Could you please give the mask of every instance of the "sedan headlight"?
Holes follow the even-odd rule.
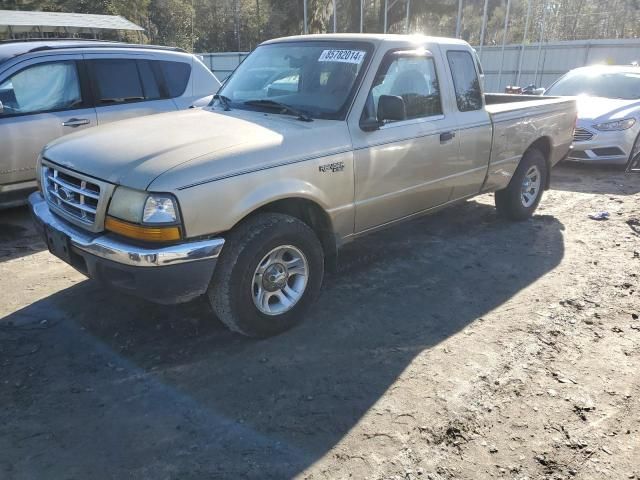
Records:
[[[637,121],[633,118],[628,118],[620,120],[606,122],[594,125],[593,127],[601,131],[620,131],[628,129],[632,127]]]
[[[173,195],[144,192],[122,187],[117,187],[112,197],[105,222],[106,229],[119,234],[140,240],[151,241],[169,241],[181,239],[179,211],[177,201]]]

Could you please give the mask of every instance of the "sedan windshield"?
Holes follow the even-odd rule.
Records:
[[[545,95],[562,96],[572,96],[585,95],[589,96],[631,100],[640,99],[640,71],[628,71],[608,72],[600,70],[593,70],[589,71],[582,71],[570,72],[562,77],[545,92]]]
[[[305,41],[269,44],[258,47],[236,70],[219,92],[219,97],[224,97],[228,107],[292,114],[296,111],[313,118],[340,119],[344,118],[354,93],[356,82],[368,62],[372,49],[371,44],[359,42],[319,42]]]

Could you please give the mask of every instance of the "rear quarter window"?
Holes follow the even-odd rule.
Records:
[[[459,111],[464,112],[479,110],[483,108],[483,101],[478,76],[476,70],[476,65],[473,58],[469,52],[463,51],[449,50],[447,55],[455,90],[457,106]]]
[[[160,61],[160,66],[170,98],[180,97],[185,92],[191,73],[191,65],[187,63],[182,62],[164,61]]]

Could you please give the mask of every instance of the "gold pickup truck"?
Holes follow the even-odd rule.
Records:
[[[482,71],[472,47],[460,40],[416,36],[344,34],[291,37],[264,42],[235,70],[208,107],[125,121],[70,135],[45,147],[39,162],[40,191],[29,197],[33,216],[52,253],[103,284],[156,302],[178,303],[206,294],[215,314],[232,330],[251,336],[270,336],[299,323],[321,289],[325,267],[335,261],[340,247],[346,242],[393,223],[423,215],[486,192],[494,191],[498,212],[516,221],[531,217],[549,184],[551,169],[569,150],[576,117],[575,102],[570,99],[483,94]]]

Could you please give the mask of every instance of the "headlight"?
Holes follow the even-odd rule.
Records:
[[[142,216],[146,200],[149,194],[148,193],[130,189],[125,187],[117,187],[112,197],[108,211],[109,215],[134,223],[142,223]]]
[[[628,129],[632,127],[637,121],[633,118],[628,118],[620,120],[606,122],[594,125],[593,127],[601,131],[620,131]]]
[[[161,194],[150,194],[147,198],[144,207],[142,219],[142,223],[175,223],[178,219],[176,202],[172,196]]]
[[[161,194],[144,192],[122,187],[117,187],[112,197],[105,222],[105,229],[134,239],[149,241],[173,241],[181,238],[181,230],[179,224],[179,211],[176,198],[169,194]]]
[[[177,202],[173,196],[169,194],[160,194],[144,192],[131,189],[124,187],[117,187],[112,197],[108,211],[109,215],[134,223],[143,224],[169,224],[179,222]]]

